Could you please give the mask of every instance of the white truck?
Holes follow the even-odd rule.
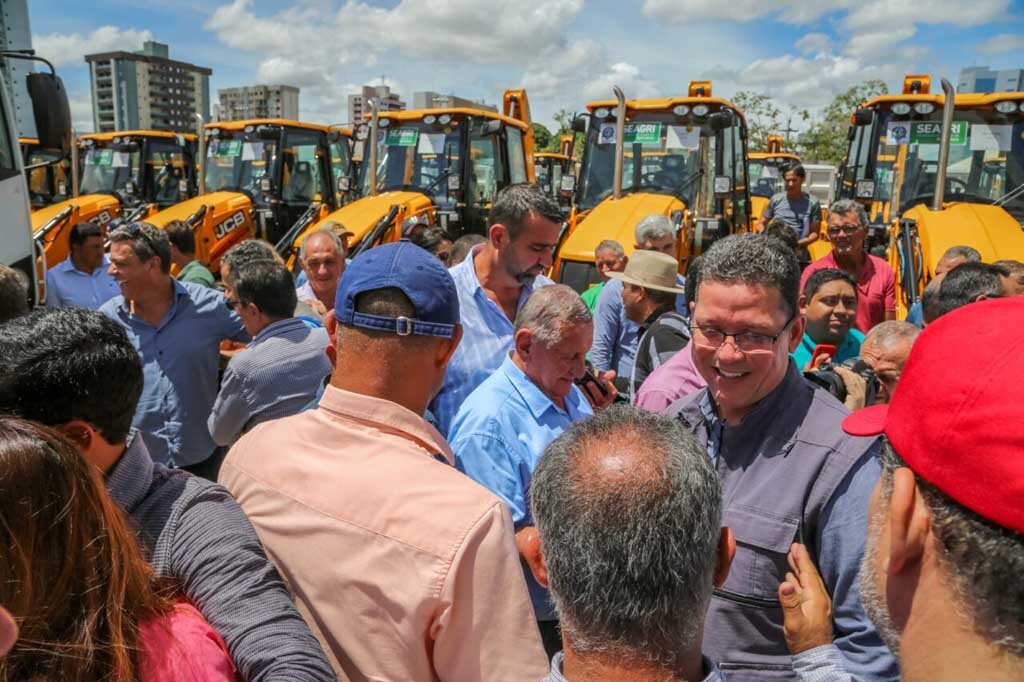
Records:
[[[22,271],[31,283],[29,294],[32,305],[41,305],[45,300],[45,262],[42,249],[33,238],[30,216],[29,196],[11,101],[12,97],[5,86],[0,88],[0,213],[4,217],[0,226],[0,262]],[[40,141],[46,147],[60,150],[65,157],[70,153],[71,137],[70,109],[64,86],[49,63],[35,56],[30,51],[0,52],[1,59],[32,59],[48,64],[51,73],[29,73],[27,82]]]

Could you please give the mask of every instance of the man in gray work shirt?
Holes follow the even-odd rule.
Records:
[[[74,441],[86,459],[102,471],[109,495],[134,523],[142,549],[158,575],[172,578],[224,640],[243,681],[318,682],[336,679],[319,643],[293,605],[288,590],[266,555],[244,512],[223,487],[182,471],[153,462],[139,433],[129,430],[143,384],[143,370],[138,356],[122,327],[102,314],[78,308],[37,311],[0,325],[0,412],[11,413],[55,427]]]
[[[784,637],[782,612],[776,591],[785,578],[790,545],[797,540],[808,546],[833,600],[833,633],[846,670],[861,679],[897,680],[896,659],[883,644],[861,604],[857,577],[866,539],[868,499],[880,475],[877,440],[844,435],[840,424],[849,411],[829,394],[805,381],[789,355],[799,345],[805,327],[797,307],[800,273],[794,253],[776,240],[755,234],[742,234],[718,240],[705,254],[697,273],[696,296],[691,317],[693,362],[709,386],[669,406],[668,413],[678,415],[709,452],[723,487],[723,525],[731,528],[736,538],[736,553],[727,581],[714,592],[704,628],[703,652],[718,663],[730,682],[796,679]]]
[[[761,225],[766,226],[774,219],[780,220],[793,228],[798,237],[798,247],[802,253],[811,244],[819,239],[822,214],[820,202],[814,197],[803,191],[802,187],[806,178],[806,171],[800,163],[791,163],[782,167],[785,190],[772,196],[761,219]]]

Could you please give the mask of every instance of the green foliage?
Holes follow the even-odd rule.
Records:
[[[561,109],[552,116],[560,128],[552,134],[550,145],[541,151],[555,152],[559,152],[561,136],[567,134],[573,134],[571,126],[573,120],[577,114],[564,109]],[[576,137],[573,156],[578,160],[582,159],[583,145],[585,136],[579,133]]]
[[[768,136],[772,134],[781,133],[784,127],[782,119],[783,113],[769,96],[748,91],[737,92],[731,100],[743,114],[747,122],[748,130],[748,151],[758,152],[766,150]]]
[[[534,145],[536,150],[541,151],[547,151],[552,142],[552,133],[547,127],[540,123],[533,122],[532,125],[534,136]],[[554,137],[557,141],[557,136]]]
[[[868,99],[888,93],[888,88],[884,81],[876,79],[866,81],[849,89],[835,97],[831,104],[826,108],[821,118],[813,121],[807,131],[800,136],[798,144],[801,154],[806,160],[839,165],[845,156],[848,147],[847,134],[851,114]]]

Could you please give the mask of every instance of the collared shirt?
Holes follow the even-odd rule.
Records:
[[[857,284],[858,292],[858,308],[856,328],[866,334],[871,328],[885,320],[886,313],[894,313],[896,309],[895,294],[895,273],[884,259],[865,253],[865,263],[859,275]],[[840,269],[835,259],[834,252],[829,252],[826,256],[810,264],[803,271],[800,286],[802,292],[810,275],[821,269]]]
[[[848,359],[859,356],[861,343],[864,339],[864,334],[857,329],[851,328],[842,342],[837,348],[835,356],[832,360],[832,364],[839,364]],[[814,350],[818,345],[805,330],[800,345],[791,354],[798,370],[803,371],[812,358]]]
[[[605,285],[599,295],[594,313],[594,334],[592,347],[588,356],[595,368],[601,371],[615,370],[617,378],[627,383],[631,374],[639,340],[640,326],[627,318],[622,300],[623,282],[617,279],[611,279]],[[678,295],[676,301],[676,312],[685,317],[689,317],[684,295]],[[677,282],[680,287],[685,286],[685,278],[677,274]]]
[[[173,295],[171,305],[156,328],[132,313],[124,296],[118,296],[106,303],[100,310],[124,327],[143,364],[144,388],[132,425],[144,433],[155,461],[185,467],[206,460],[216,448],[207,427],[207,420],[218,392],[219,343],[224,339],[248,341],[249,337],[237,315],[229,309],[223,293],[194,284],[185,284],[172,279]]]
[[[46,274],[46,305],[51,308],[68,307],[80,307],[97,310],[107,301],[120,294],[120,287],[115,279],[108,274],[109,258],[104,254],[102,265],[89,274],[75,268],[70,257],[49,269]]]
[[[227,490],[204,479],[153,462],[143,440],[134,432],[123,455],[105,477],[105,486],[113,501],[133,520],[141,544],[156,573],[177,579],[184,593],[223,638],[243,679],[250,681],[326,681],[336,679],[320,645],[299,614],[281,577],[268,559],[249,520]]]
[[[296,288],[296,295],[299,302],[304,302],[313,301],[320,302],[307,279],[305,282]]]
[[[633,404],[649,411],[660,413],[665,412],[670,405],[678,400],[698,391],[707,385],[706,381],[696,368],[693,358],[693,346],[692,341],[664,364],[653,371],[642,384]]]
[[[564,675],[563,670],[564,652],[560,651],[553,656],[551,663],[551,668],[549,674],[543,678],[542,682],[569,682]],[[707,671],[707,675],[703,678],[701,682],[727,682],[727,678],[722,673],[716,664],[703,657],[703,670]],[[573,680],[572,682],[586,682],[582,680]]]
[[[449,436],[457,468],[495,494],[507,504],[516,530],[534,524],[527,497],[533,471],[545,448],[573,422],[593,414],[591,407],[580,389],[574,385],[565,400],[565,409],[560,408],[535,385],[510,357],[506,357],[500,368],[472,392],[463,404],[452,423]],[[548,592],[536,582],[528,568],[524,572],[534,609],[539,620],[554,620],[556,616]]]
[[[593,315],[595,311],[598,298],[605,285],[605,282],[601,282],[589,288],[580,295],[582,299]]]
[[[178,273],[177,278],[180,282],[199,284],[212,289],[215,285],[215,279],[209,270],[199,260],[192,260]]]
[[[688,345],[690,341],[690,331],[687,319],[667,307],[654,311],[640,330],[640,338],[630,378],[628,398],[632,401],[639,391],[641,385],[654,370],[668,362],[672,357]]]
[[[509,514],[498,498],[453,468],[451,450],[439,433],[419,416],[393,402],[327,387],[316,409],[257,426],[238,441],[223,464],[219,478],[242,506],[294,593],[297,604],[327,649],[329,658],[342,680],[450,680],[457,681],[539,679],[546,673],[547,663],[525,588]]]
[[[312,329],[300,318],[289,318],[272,323],[257,333],[250,344],[230,360],[224,373],[219,392],[208,420],[208,427],[215,444],[226,445],[233,443],[242,433],[263,422],[297,413],[315,398],[332,368],[325,350],[331,340],[323,328]]]
[[[431,403],[430,410],[435,417],[438,430],[443,434],[448,434],[452,422],[459,408],[468,395],[499,367],[512,348],[514,331],[513,323],[496,303],[488,297],[477,276],[473,259],[483,246],[476,246],[464,261],[449,270],[455,284],[459,299],[463,337],[448,365],[442,387]],[[546,277],[540,276],[523,286],[516,307],[517,313],[534,289],[554,283]]]
[[[817,231],[820,225],[822,213],[820,202],[814,197],[803,191],[798,199],[790,199],[787,193],[783,191],[772,196],[767,205],[761,220],[761,225],[766,226],[775,218],[779,219],[794,229],[800,239],[804,238]]]

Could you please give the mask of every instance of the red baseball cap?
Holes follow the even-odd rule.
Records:
[[[1024,296],[974,302],[939,318],[918,336],[889,404],[857,410],[843,421],[843,430],[854,436],[872,436],[884,433],[905,463],[918,475],[956,501],[994,523],[1024,534],[1024,408],[1020,399],[1024,375]]]

